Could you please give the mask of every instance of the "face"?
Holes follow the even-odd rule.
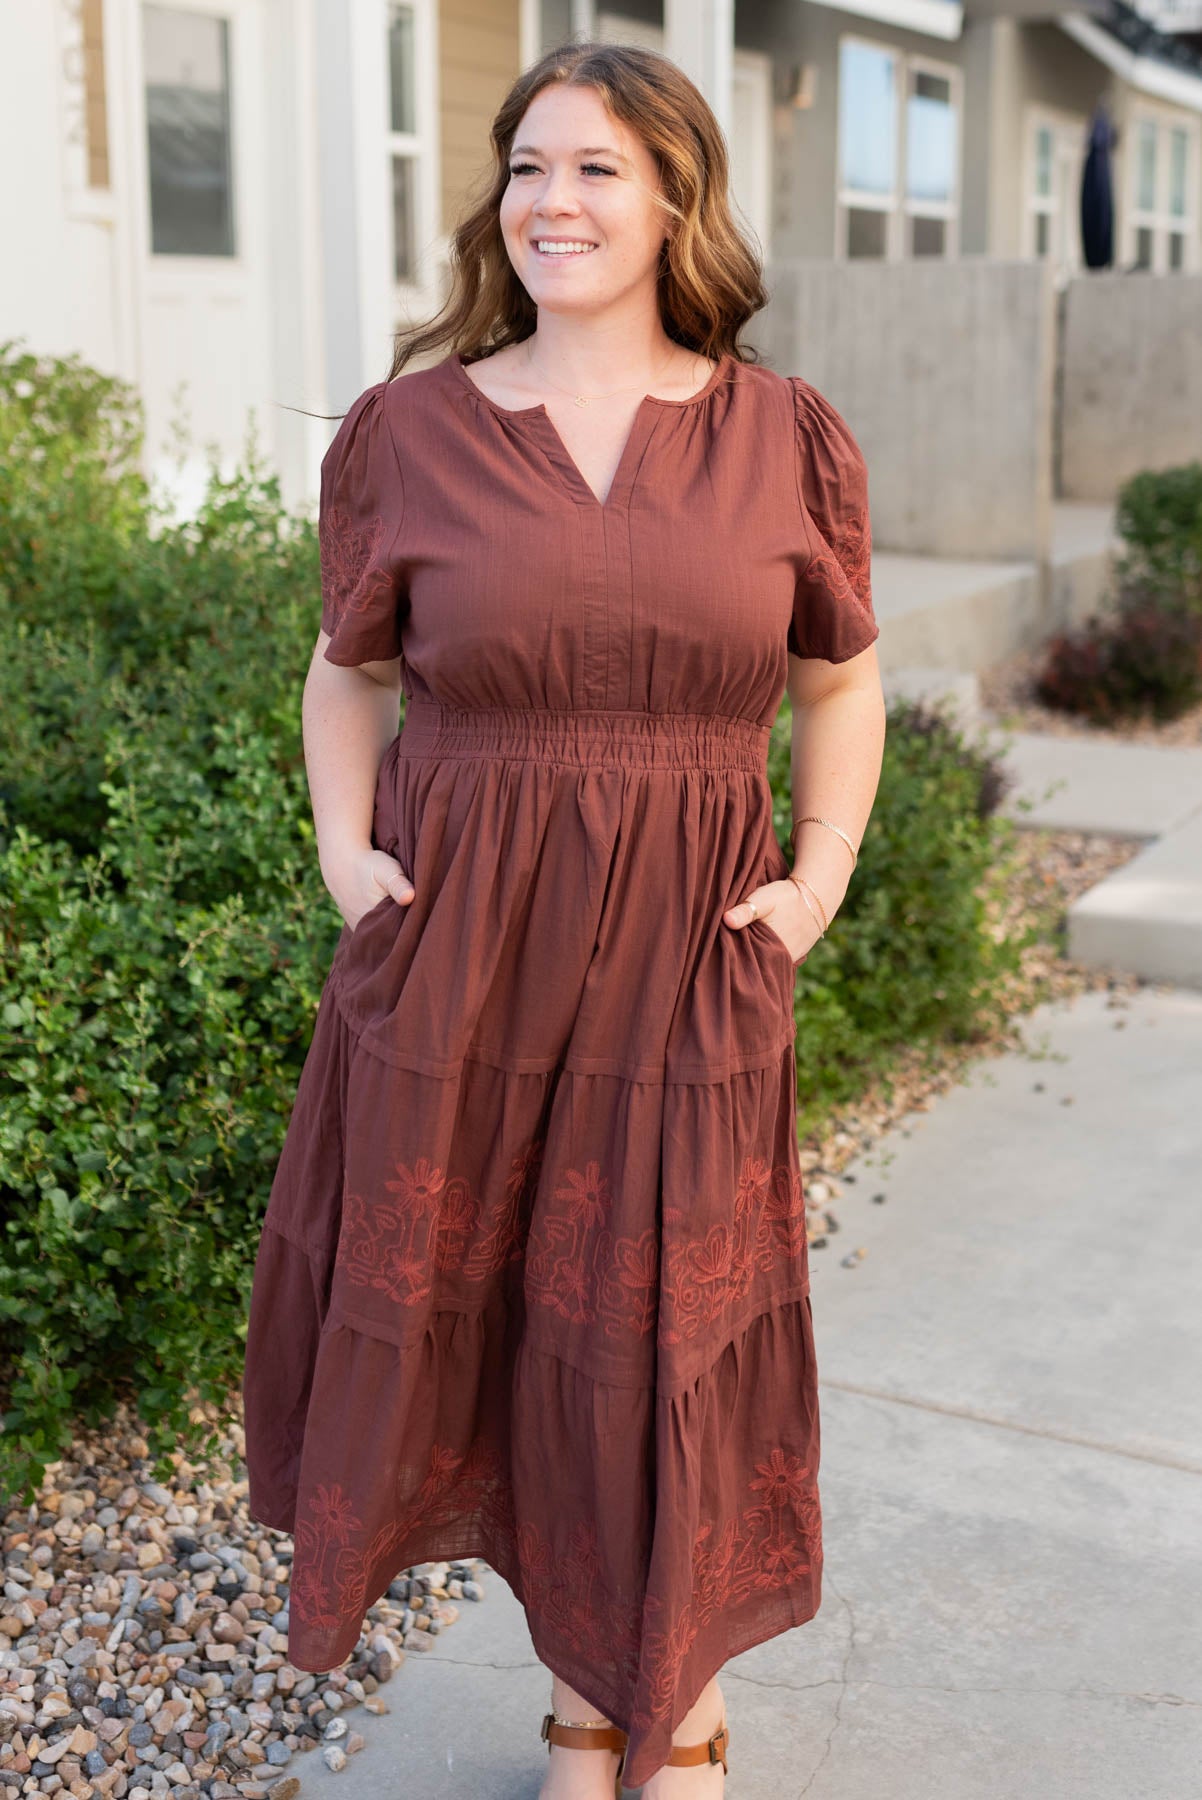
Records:
[[[500,222],[509,258],[535,305],[559,312],[592,312],[610,306],[643,285],[655,289],[662,243],[670,222],[651,197],[660,187],[658,168],[650,151],[629,129],[609,115],[595,89],[552,85],[540,91],[527,109],[515,133],[509,160],[510,177],[500,205]],[[570,240],[561,250],[541,251],[537,245],[548,240]]]

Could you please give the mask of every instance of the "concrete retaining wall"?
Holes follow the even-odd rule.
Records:
[[[875,547],[934,556],[1043,561],[1050,546],[1052,483],[1052,395],[1056,311],[1050,273],[1044,264],[967,256],[959,260],[899,263],[797,259],[770,264],[764,276],[773,298],[746,333],[779,372],[803,375],[846,417],[867,459]]]
[[[1098,272],[1073,278],[1065,287],[1061,413],[1060,482],[1064,498],[1110,500],[1124,481],[1141,470],[1165,468],[1202,457],[1202,276]]]

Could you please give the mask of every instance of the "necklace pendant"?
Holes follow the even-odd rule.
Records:
[[[588,402],[587,397],[577,395],[575,397],[575,403],[581,407],[587,406]]]

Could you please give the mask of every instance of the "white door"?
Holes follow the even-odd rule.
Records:
[[[1050,262],[1055,286],[1061,287],[1084,267],[1080,226],[1080,194],[1089,121],[1084,116],[1061,113],[1042,108],[1028,108],[1026,128],[1023,237],[1023,255]]]
[[[129,191],[124,197],[132,250],[137,376],[146,406],[146,463],[175,497],[180,513],[190,515],[203,488],[210,444],[224,475],[242,458],[249,410],[254,406],[257,448],[270,462],[275,448],[270,324],[268,162],[264,120],[268,103],[262,0],[123,0],[122,75]]]

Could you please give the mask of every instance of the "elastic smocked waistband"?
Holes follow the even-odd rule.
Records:
[[[742,717],[693,713],[651,713],[639,711],[531,708],[503,706],[455,707],[414,697],[407,701],[398,755],[444,758],[484,757],[592,767],[739,769],[763,775],[771,727]]]

